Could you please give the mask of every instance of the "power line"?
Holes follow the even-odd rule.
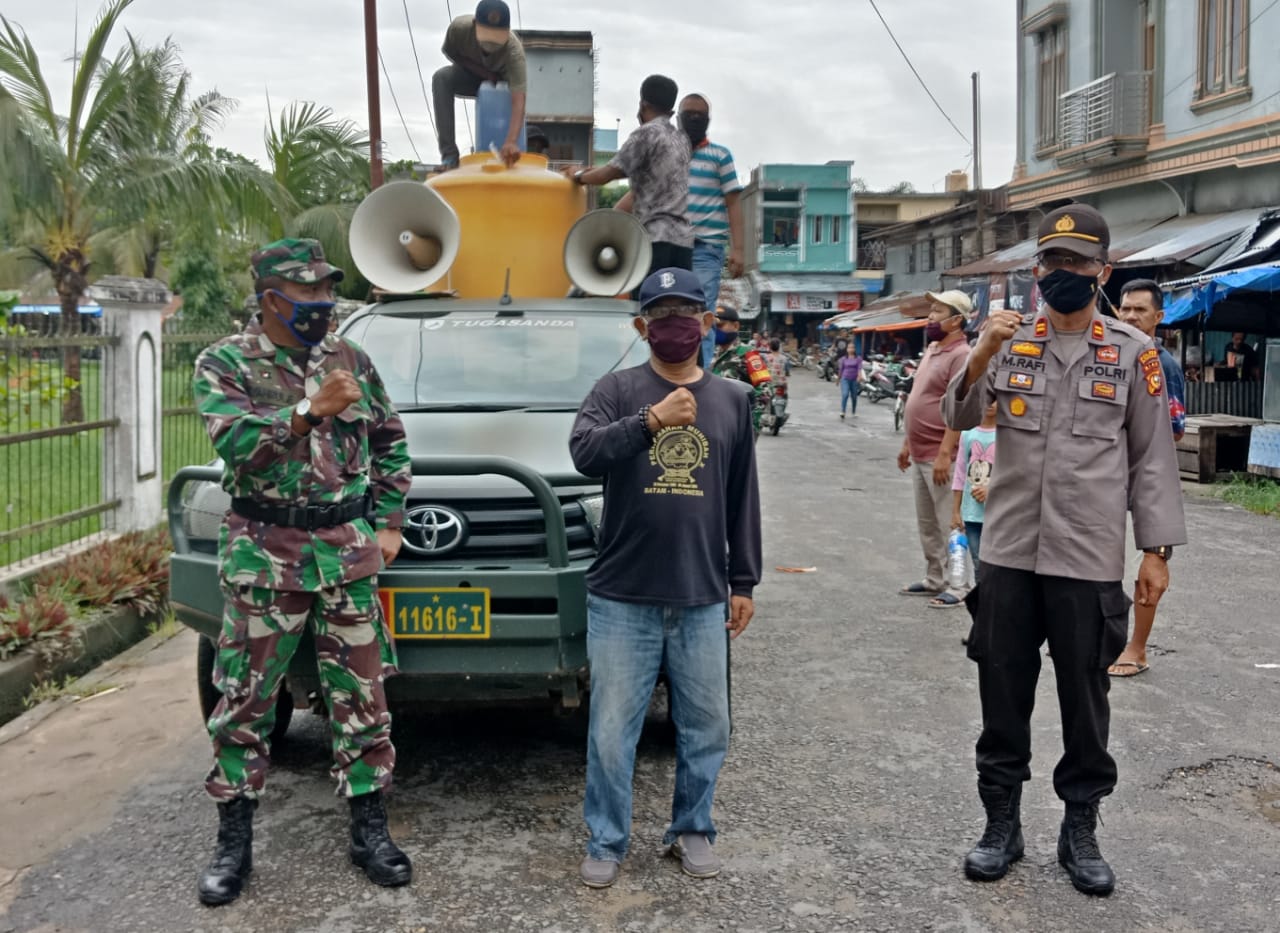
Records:
[[[517,0],[516,4],[517,6],[518,28],[523,29],[522,11],[521,4],[520,0]]]
[[[870,4],[896,47],[911,71],[937,109],[960,137],[968,144],[973,145],[970,141],[946,112],[925,82],[909,58],[878,8],[875,0],[869,0]]]
[[[1280,0],[1271,0],[1273,1],[1250,19],[1247,24],[1241,26],[1233,35],[1230,43],[1234,45],[1236,40],[1240,38],[1248,28],[1252,26],[1259,19],[1277,5]],[[1169,89],[1164,95],[1164,99],[1168,99],[1173,93],[1199,74],[1199,66],[1193,72]]]
[[[389,92],[407,138],[414,153],[415,159],[418,163],[422,161],[412,137],[409,131],[398,101],[383,57],[379,47],[378,54],[379,60],[381,64],[384,76],[387,82]]]
[[[424,100],[434,133],[438,134],[435,123],[432,104],[427,92],[414,37],[407,4],[407,0],[402,0],[407,28]]]

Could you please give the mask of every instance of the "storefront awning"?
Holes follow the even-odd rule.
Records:
[[[1150,220],[1112,226],[1110,260],[1118,267],[1160,266],[1187,263],[1204,267],[1215,261],[1240,234],[1258,224],[1260,216],[1272,209],[1257,208],[1216,214],[1192,214],[1155,221]],[[974,262],[947,270],[942,274],[959,277],[1029,270],[1034,267],[1038,240],[1033,237]]]
[[[1190,214],[1173,218],[1131,237],[1116,237],[1113,233],[1111,255],[1113,263],[1119,267],[1162,266],[1186,262],[1203,268],[1209,265],[1245,230],[1255,226],[1264,210],[1257,208],[1217,214]]]
[[[922,328],[926,325],[928,319],[904,317],[897,309],[869,314],[861,318],[852,325],[852,331],[856,334],[861,333],[891,331]]]
[[[1167,326],[1191,319],[1203,314],[1209,315],[1209,322],[1221,330],[1241,328],[1258,333],[1266,333],[1280,327],[1270,321],[1277,315],[1272,306],[1280,292],[1280,265],[1266,264],[1201,276],[1166,284],[1165,288],[1178,296],[1164,308],[1163,325]],[[1232,315],[1231,320],[1215,321],[1214,316],[1215,309],[1219,304],[1229,300],[1238,305],[1248,302],[1258,305],[1257,320],[1248,322],[1237,320],[1239,314]]]

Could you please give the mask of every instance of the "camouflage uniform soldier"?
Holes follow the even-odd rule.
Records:
[[[717,354],[712,364],[713,374],[743,382],[751,386],[753,395],[752,416],[754,430],[757,438],[760,432],[762,416],[769,407],[773,396],[772,378],[767,363],[760,352],[739,342],[740,319],[737,311],[729,307],[722,307],[716,313],[715,334]]]
[[[219,537],[220,571],[226,606],[213,677],[223,696],[207,723],[216,759],[205,786],[220,808],[220,826],[214,858],[199,880],[199,896],[206,905],[234,901],[251,869],[252,821],[269,762],[269,742],[281,680],[309,620],[313,628],[322,686],[330,717],[338,794],[349,798],[352,817],[350,856],[376,884],[391,886],[409,883],[412,864],[389,837],[381,791],[391,783],[395,757],[383,681],[397,670],[394,647],[377,598],[375,573],[397,555],[411,468],[403,427],[369,358],[361,349],[330,333],[334,285],[344,273],[326,262],[319,242],[285,238],[252,254],[252,269],[261,310],[240,333],[209,347],[196,362],[195,400],[224,466],[223,486],[234,498]]]

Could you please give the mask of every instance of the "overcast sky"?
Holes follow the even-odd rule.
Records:
[[[676,79],[683,91],[699,90],[713,102],[711,138],[732,148],[741,175],[762,162],[819,162],[847,158],[874,189],[908,179],[921,191],[940,190],[946,172],[966,166],[971,150],[930,101],[893,45],[867,0],[519,0],[508,0],[527,28],[592,30],[599,53],[596,125],[611,129],[620,117],[624,135],[634,126],[639,83],[649,73],[662,72]],[[261,162],[268,91],[274,108],[293,100],[315,100],[366,127],[362,2],[355,0],[138,0],[124,13],[123,26],[147,44],[171,35],[180,46],[198,92],[214,88],[240,102],[216,141]],[[1014,156],[1015,11],[1008,0],[877,0],[882,13],[936,97],[967,138],[971,136],[970,73],[982,73],[984,182],[991,187],[1011,178]],[[439,157],[414,63],[403,0],[379,0],[379,42],[409,130],[406,136],[383,81],[382,115],[388,158],[413,158],[410,137],[425,162]],[[66,110],[77,8],[82,42],[99,9],[96,0],[3,0],[3,14],[26,29],[45,66],[56,101]],[[408,0],[408,11],[428,91],[432,73],[445,62],[439,50],[449,15],[447,0]],[[473,0],[451,0],[453,15],[474,12]],[[466,123],[459,119],[460,144],[467,146]]]

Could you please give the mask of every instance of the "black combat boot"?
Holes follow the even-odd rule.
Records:
[[[1021,782],[1012,788],[978,781],[978,790],[987,814],[987,823],[983,836],[965,858],[965,873],[971,879],[981,881],[993,881],[1004,877],[1012,863],[1023,857],[1024,843],[1020,820]]]
[[[252,822],[258,801],[243,797],[237,797],[227,802],[218,804],[220,822],[215,852],[212,861],[200,876],[198,884],[199,898],[203,904],[214,906],[230,903],[240,895],[244,882],[252,871]]]
[[[352,822],[350,856],[354,864],[362,868],[370,880],[379,885],[391,887],[404,885],[410,882],[412,875],[412,866],[409,858],[390,838],[387,826],[387,817],[381,792],[375,792],[350,798]]]
[[[1066,816],[1061,827],[1058,843],[1058,860],[1067,871],[1076,889],[1089,895],[1106,896],[1112,893],[1115,885],[1115,875],[1100,853],[1095,831],[1098,820],[1098,807],[1096,803],[1086,804],[1066,802]]]

